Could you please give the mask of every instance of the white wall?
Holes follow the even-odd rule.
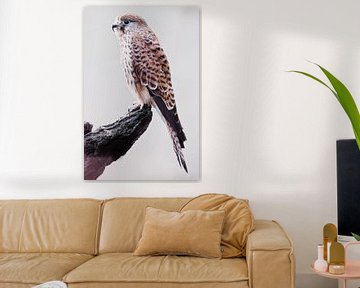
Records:
[[[316,244],[321,241],[321,230],[324,223],[336,221],[336,186],[335,139],[352,137],[351,129],[344,113],[328,91],[307,79],[283,71],[296,68],[318,73],[306,60],[311,60],[322,64],[344,81],[359,101],[360,89],[360,54],[359,19],[360,4],[358,0],[333,1],[241,0],[137,1],[35,0],[0,0],[0,198],[48,198],[81,197],[107,198],[117,196],[191,196],[206,192],[222,192],[250,199],[256,217],[276,219],[287,229],[295,244],[299,280],[310,274],[309,264],[316,255]],[[202,23],[201,170],[201,180],[197,182],[109,182],[95,183],[82,181],[83,159],[81,31],[81,13],[84,5],[94,4],[196,4],[202,6]],[[299,287],[306,286],[299,281]]]

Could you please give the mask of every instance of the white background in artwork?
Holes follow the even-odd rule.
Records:
[[[95,129],[101,125],[112,123],[125,114],[135,101],[134,96],[127,87],[120,61],[120,46],[117,39],[111,29],[112,24],[117,16],[129,13],[137,14],[144,18],[156,34],[169,60],[178,113],[188,139],[185,143],[184,152],[188,168],[188,174],[179,166],[173,149],[172,142],[165,125],[155,110],[152,121],[146,131],[124,157],[107,167],[99,180],[198,180],[199,176],[199,42],[200,17],[199,8],[195,7],[143,6],[88,6],[83,11],[83,25],[84,109],[84,120],[93,124]]]

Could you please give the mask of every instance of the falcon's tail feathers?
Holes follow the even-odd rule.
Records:
[[[179,165],[181,167],[188,173],[188,171],[186,163],[184,156],[182,152],[182,148],[177,134],[176,131],[175,132],[169,124],[167,126],[171,137],[173,142],[173,147],[175,154],[176,154]]]
[[[162,99],[156,95],[152,95],[153,97],[153,105],[158,111],[163,120],[167,126],[170,135],[173,142],[173,148],[178,160],[179,165],[188,173],[188,171],[184,156],[182,150],[184,147],[184,142],[187,140],[178,116],[176,106],[175,106],[169,111]],[[150,94],[153,92],[149,90]]]
[[[170,110],[168,109],[162,99],[158,96],[152,91],[149,91],[153,98],[153,103],[156,108],[166,124],[168,125],[176,132],[179,143],[181,148],[185,148],[184,143],[187,139],[180,121],[177,111],[176,105]]]

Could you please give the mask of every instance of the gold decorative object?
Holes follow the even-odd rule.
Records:
[[[337,265],[345,264],[345,251],[344,247],[341,243],[335,242],[331,244],[330,251],[330,264],[339,264]]]
[[[345,273],[345,266],[343,265],[338,265],[332,264],[330,265],[329,266],[329,273],[337,275],[340,275]]]
[[[323,228],[323,235],[324,253],[324,259],[327,260],[328,263],[330,263],[329,259],[328,258],[328,248],[332,243],[337,242],[337,228],[334,224],[330,223],[327,223]]]
[[[343,274],[345,271],[345,250],[344,246],[341,243],[335,242],[331,244],[330,249],[330,256],[329,273],[336,274]]]

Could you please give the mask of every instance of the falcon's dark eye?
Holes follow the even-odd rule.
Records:
[[[127,25],[131,22],[129,20],[125,20],[122,22],[126,25]]]

